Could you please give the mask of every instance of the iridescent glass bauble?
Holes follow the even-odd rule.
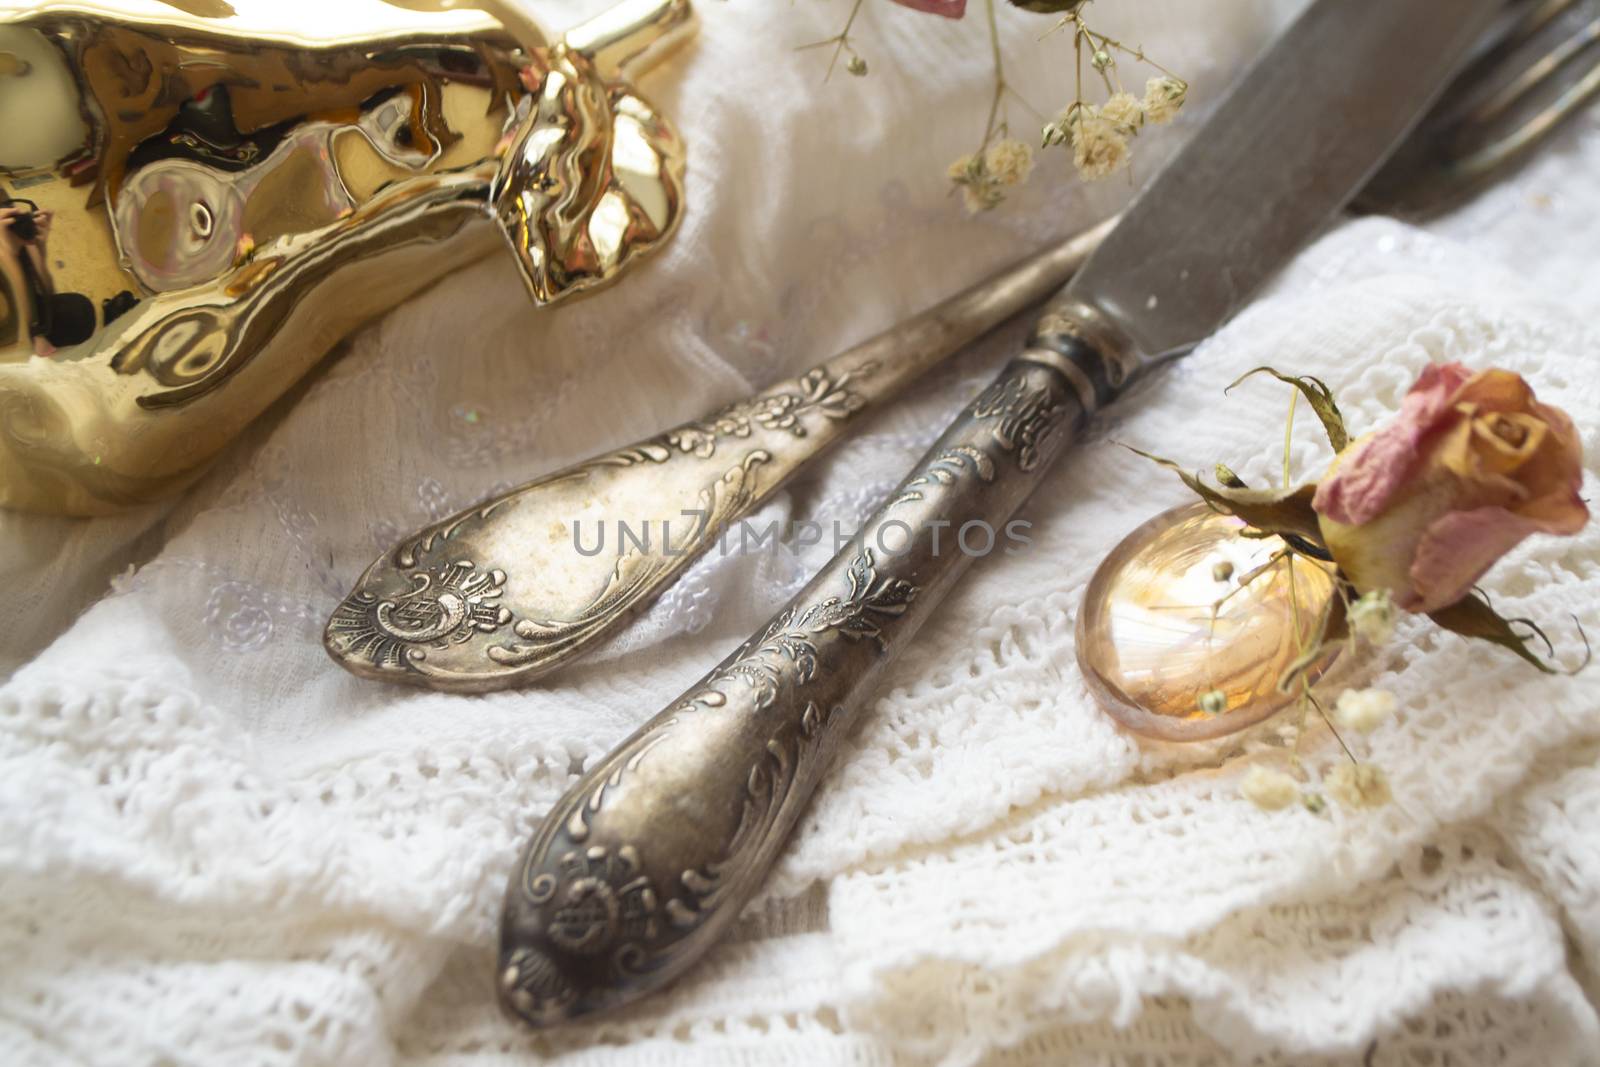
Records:
[[[1088,686],[1105,710],[1134,733],[1167,740],[1202,740],[1228,734],[1259,722],[1295,701],[1296,693],[1279,693],[1278,681],[1312,641],[1317,622],[1335,589],[1330,567],[1300,555],[1272,561],[1285,547],[1281,538],[1246,537],[1244,523],[1197,503],[1164,512],[1135,529],[1109,554],[1091,579],[1077,621],[1077,655]],[[1316,664],[1307,679],[1325,670],[1338,651],[1335,647]]]

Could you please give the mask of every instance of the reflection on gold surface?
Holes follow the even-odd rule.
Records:
[[[1239,582],[1265,565],[1283,548],[1281,540],[1241,538],[1242,522],[1196,503],[1165,512],[1138,528],[1113,550],[1091,579],[1077,622],[1077,655],[1087,682],[1106,711],[1134,732],[1169,740],[1197,740],[1224,735],[1260,721],[1293,701],[1275,690],[1279,678],[1298,657],[1335,588],[1329,568],[1301,557],[1278,562],[1248,584]],[[1227,695],[1227,711],[1213,715],[1199,710],[1199,695],[1215,688]],[[1219,582],[1218,563],[1230,577]]]
[[[0,326],[0,505],[74,513],[100,513],[181,488],[231,438],[315,363],[338,336],[492,247],[504,202],[522,205],[506,235],[539,302],[602,285],[672,233],[681,212],[682,148],[670,126],[621,81],[680,37],[689,23],[687,0],[631,0],[553,46],[513,7],[491,0],[348,0],[314,4],[266,0],[43,0],[0,2],[0,202],[50,219],[26,255],[0,244],[0,292],[10,326]],[[560,198],[550,196],[554,174],[565,184]]]
[[[651,13],[661,0],[626,0],[614,9],[569,32],[566,42],[541,54],[534,64],[543,79],[530,101],[530,115],[509,147],[491,194],[494,212],[518,260],[532,297],[540,302],[605,281],[670,234],[682,212],[683,146],[672,129],[648,104],[613,79],[652,63],[681,41],[683,23],[658,18]],[[597,137],[571,137],[570,130],[601,131]],[[645,35],[628,28],[645,22],[655,31]]]

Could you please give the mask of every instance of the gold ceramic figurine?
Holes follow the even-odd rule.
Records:
[[[178,490],[203,471],[209,459],[356,326],[494,247],[496,229],[511,246],[533,299],[543,304],[606,282],[672,233],[682,210],[683,148],[671,127],[626,82],[689,32],[689,0],[627,0],[551,44],[509,3],[447,0],[349,0],[311,5],[272,0],[0,0],[0,505],[71,514],[99,514]]]

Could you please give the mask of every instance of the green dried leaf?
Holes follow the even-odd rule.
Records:
[[[1290,538],[1301,538],[1320,546],[1321,540],[1317,515],[1311,505],[1317,487],[1313,484],[1285,489],[1251,489],[1211,486],[1170,460],[1124,445],[1131,451],[1175,472],[1186,485],[1217,511],[1235,516],[1258,530]]]
[[[1349,444],[1349,436],[1342,415],[1328,386],[1319,379],[1312,376],[1296,376],[1286,375],[1270,367],[1264,366],[1252,369],[1225,388],[1225,394],[1254,374],[1265,373],[1298,389],[1311,406],[1319,419],[1335,452],[1342,452]]]
[[[1230,489],[1244,489],[1248,487],[1244,481],[1228,466],[1220,462],[1215,465],[1215,475],[1219,483],[1223,486]]]
[[[1529,645],[1537,638],[1545,644],[1548,655],[1553,655],[1553,646],[1541,628],[1533,621],[1525,618],[1507,619],[1499,615],[1481,592],[1474,592],[1453,604],[1429,614],[1429,618],[1443,628],[1465,637],[1488,641],[1512,651],[1542,672],[1547,674],[1574,673],[1588,664],[1587,652],[1584,662],[1571,672],[1564,672],[1544,661]],[[1517,626],[1527,627],[1525,632],[1518,632]]]

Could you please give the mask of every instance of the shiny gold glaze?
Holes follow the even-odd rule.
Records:
[[[1193,741],[1225,735],[1257,723],[1293,702],[1275,688],[1285,669],[1298,659],[1334,589],[1330,570],[1315,561],[1294,557],[1292,583],[1289,561],[1279,561],[1246,585],[1240,581],[1264,566],[1284,547],[1277,538],[1255,539],[1239,536],[1243,523],[1197,502],[1160,514],[1133,531],[1106,557],[1090,582],[1077,621],[1077,657],[1087,682],[1106,712],[1137,733],[1168,740]],[[1215,689],[1226,694],[1226,711],[1208,715],[1197,705],[1201,693]],[[1217,564],[1225,564],[1226,580],[1218,580]],[[1327,668],[1333,657],[1329,655],[1311,676]]]
[[[682,147],[663,119],[621,81],[678,39],[689,23],[688,0],[630,0],[551,47],[528,20],[492,0],[473,3],[507,13],[504,21],[450,0],[340,0],[311,7],[274,0],[54,0],[21,6],[0,0],[0,197],[30,201],[49,217],[41,240],[0,234],[0,505],[77,514],[106,512],[177,490],[200,473],[209,459],[355,326],[404,300],[443,274],[495,248],[496,217],[517,222],[506,234],[536,300],[546,302],[602,284],[671,233],[681,212]]]

